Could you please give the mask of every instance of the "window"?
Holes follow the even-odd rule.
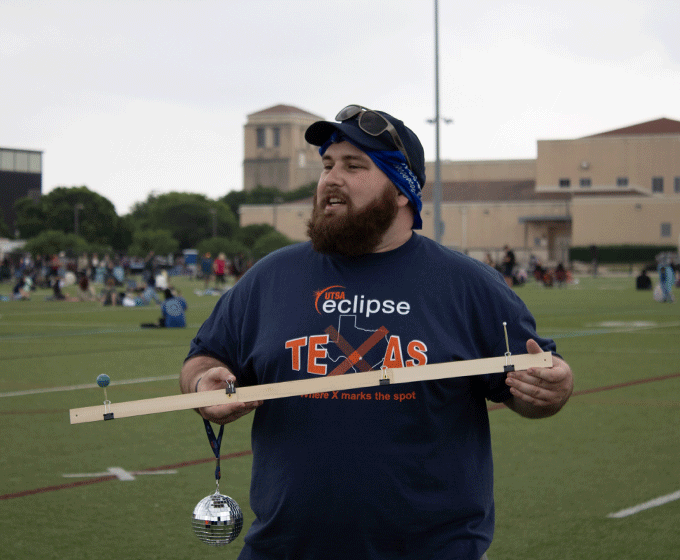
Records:
[[[40,173],[42,169],[41,166],[41,154],[37,154],[29,153],[28,156],[28,171],[32,173]]]
[[[580,187],[584,187],[585,188],[591,187],[591,179],[589,178],[581,178],[579,183],[580,185]]]
[[[0,149],[0,170],[4,171],[8,171],[36,173],[41,173],[41,153],[37,153],[17,150],[12,150]]]
[[[28,172],[29,168],[28,167],[28,153],[19,151],[15,153],[15,171],[22,172]]]
[[[570,179],[566,178],[562,178],[560,179],[559,180],[559,187],[566,188],[570,187]]]
[[[675,177],[674,180],[674,192],[676,193],[680,193],[680,177]]]
[[[652,180],[652,192],[655,193],[663,193],[664,188],[663,185],[663,177],[653,177]]]
[[[0,170],[9,171],[14,171],[14,152],[7,150],[0,150]]]
[[[263,127],[259,127],[256,129],[257,141],[257,147],[260,148],[264,148],[265,146],[265,130]]]
[[[616,182],[617,187],[627,187],[628,185],[628,177],[617,177]]]
[[[667,222],[665,223],[661,223],[661,237],[664,238],[670,238],[671,236],[671,223]]]
[[[280,144],[280,130],[277,126],[272,129],[273,133],[273,146],[277,148]]]

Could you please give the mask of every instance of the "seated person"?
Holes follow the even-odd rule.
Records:
[[[61,287],[61,282],[59,278],[55,278],[52,282],[53,295],[52,299],[61,301],[67,299],[66,295],[62,292]]]
[[[562,262],[560,262],[557,266],[555,270],[555,278],[560,288],[567,280],[567,272]]]
[[[142,283],[138,289],[142,294],[135,300],[137,305],[149,305],[153,299],[153,301],[159,304],[163,303],[159,298],[156,292],[155,286],[151,284],[147,284],[145,287]]]
[[[168,288],[164,290],[165,300],[161,307],[163,316],[159,319],[158,323],[145,323],[141,325],[144,328],[154,328],[158,327],[173,328],[182,328],[186,327],[186,321],[185,314],[187,307],[187,303],[179,293],[175,295],[171,289]]]
[[[89,280],[85,272],[80,272],[78,282],[78,292],[77,297],[79,301],[92,301],[96,299],[94,289]]]
[[[112,278],[107,279],[105,288],[102,292],[101,301],[103,306],[110,306],[121,305],[122,299],[121,295],[118,292],[115,285],[115,280]]]
[[[173,294],[172,290],[168,288],[164,292],[165,296],[165,300],[161,308],[163,315],[162,319],[163,325],[167,328],[181,328],[186,327],[186,322],[185,313],[187,308],[187,304],[180,294]]]
[[[647,274],[646,269],[643,269],[640,274],[640,275],[636,277],[636,290],[652,290],[652,283],[651,279]]]
[[[45,301],[79,301],[78,299],[66,294],[62,290],[62,286],[63,288],[65,281],[57,277],[54,277],[51,282],[51,287],[53,292],[53,296],[45,296]]]
[[[30,293],[32,289],[33,285],[32,279],[28,276],[24,275],[19,280],[13,288],[12,299],[17,300],[30,300]]]

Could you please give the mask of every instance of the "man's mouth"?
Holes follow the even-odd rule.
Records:
[[[346,207],[348,203],[347,199],[340,193],[336,194],[329,194],[324,198],[324,202],[321,207],[325,213],[329,214],[334,214],[336,210],[338,210],[343,207]]]
[[[345,203],[343,200],[337,197],[329,197],[327,200],[326,206],[329,207],[339,206],[340,205],[344,205]]]

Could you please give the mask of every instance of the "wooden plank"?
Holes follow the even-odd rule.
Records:
[[[503,372],[506,361],[505,356],[499,357],[443,363],[401,368],[386,368],[380,371],[371,371],[237,388],[234,393],[227,393],[223,389],[101,405],[70,410],[70,423],[74,424],[106,420],[105,415],[112,414],[113,419],[175,411],[238,402],[249,402],[302,395],[380,386],[382,380],[389,380],[389,384],[394,384],[488,374]],[[548,352],[534,354],[525,354],[510,356],[508,361],[517,370],[525,370],[531,367],[545,368],[552,366],[552,354]]]

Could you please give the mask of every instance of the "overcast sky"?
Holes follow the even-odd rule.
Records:
[[[150,192],[190,191],[216,198],[242,187],[243,129],[248,114],[279,104],[292,105],[331,120],[344,105],[355,103],[388,112],[403,120],[421,138],[428,161],[435,158],[435,127],[425,121],[435,116],[434,0],[255,0],[189,1],[1,0],[0,5],[0,146],[43,151],[43,193],[59,186],[85,186],[113,201],[119,214],[127,213],[135,202],[144,201]],[[440,158],[458,160],[534,158],[538,139],[575,138],[662,117],[680,120],[680,9],[676,0],[542,1],[439,0],[440,116],[454,120],[441,126]]]

